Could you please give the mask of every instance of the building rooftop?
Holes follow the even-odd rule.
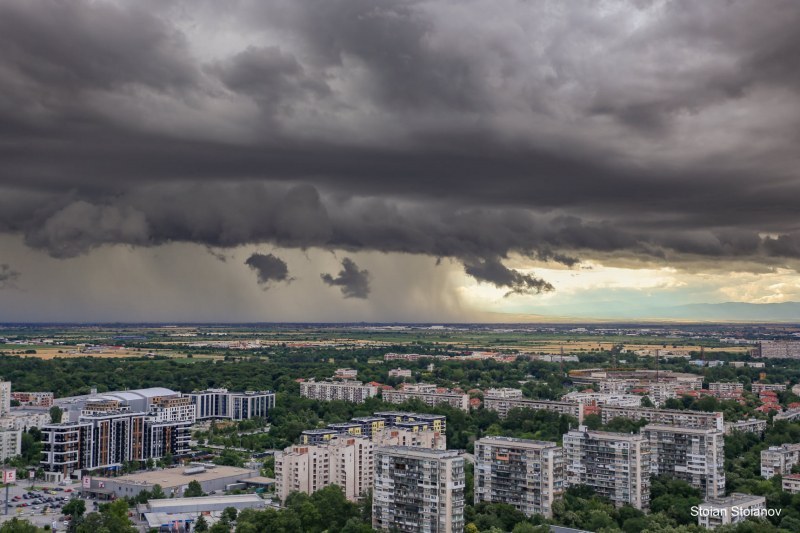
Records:
[[[265,504],[260,496],[256,494],[242,494],[240,495],[224,495],[199,497],[162,499],[148,500],[146,505],[151,512],[161,512],[168,513],[173,509],[183,509],[189,506],[196,506],[204,508],[204,510],[214,510],[214,508],[218,508],[222,509],[233,504],[247,504],[251,503],[257,506]]]
[[[720,498],[713,498],[701,503],[701,507],[724,507],[741,506],[745,504],[752,504],[761,501],[761,502],[765,501],[765,497],[750,494],[740,493],[733,493],[728,496]]]
[[[98,477],[92,479],[105,480],[109,482],[150,486],[157,484],[161,485],[164,489],[186,485],[193,480],[203,482],[228,477],[240,476],[245,479],[253,475],[256,471],[241,468],[226,466],[218,466],[192,474],[184,474],[185,468],[172,468],[142,472],[111,478],[104,478]]]
[[[666,424],[649,424],[640,431],[654,430],[652,431],[665,431],[677,433],[701,434],[718,433],[722,433],[721,431],[714,428],[690,428]]]
[[[503,444],[512,444],[518,446],[525,447],[546,448],[559,446],[556,442],[535,440],[501,436],[489,436],[481,438],[477,441],[478,443]]]
[[[462,457],[462,451],[452,449],[446,450],[419,448],[421,447],[393,446],[382,446],[375,449],[377,453],[388,453],[412,457],[427,458],[438,458]]]

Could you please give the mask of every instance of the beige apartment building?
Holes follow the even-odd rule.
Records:
[[[301,492],[309,494],[333,484],[340,486],[348,500],[355,501],[362,497],[372,485],[373,469],[373,442],[363,437],[337,436],[324,443],[313,445],[295,445],[275,454],[276,493],[283,502],[291,492]]]
[[[378,395],[378,387],[353,380],[331,381],[322,381],[318,382],[313,379],[300,383],[301,392],[301,396],[322,401],[341,400],[356,403],[363,403],[369,398]]]
[[[598,494],[611,500],[617,506],[628,504],[643,511],[649,509],[651,456],[649,442],[645,436],[640,434],[629,434],[588,430],[585,426],[580,426],[577,430],[573,430],[564,435],[563,442],[566,486],[577,485],[588,485]]]
[[[765,450],[761,450],[761,476],[766,479],[772,478],[777,475],[783,475],[790,474],[793,466],[800,462],[800,444],[784,444],[780,446],[772,446]]]
[[[643,428],[642,433],[649,441],[651,452],[651,474],[655,476],[664,475],[683,480],[701,491],[705,498],[718,498],[725,495],[724,449],[724,436],[722,431],[715,429],[705,429],[681,427],[657,424],[651,424]]]
[[[461,453],[455,450],[431,450],[394,446],[376,448],[372,517],[372,528],[380,530],[400,531],[410,533],[462,533],[464,529],[465,482],[464,459]]]
[[[485,437],[475,442],[474,502],[504,503],[511,505],[527,516],[538,514],[551,518],[553,501],[563,493],[564,465],[563,449],[554,442],[530,440],[506,437]]]
[[[400,404],[412,399],[417,399],[430,406],[442,404],[446,404],[465,411],[469,411],[469,395],[467,394],[450,390],[438,392],[435,386],[430,386],[426,387],[420,386],[408,386],[400,390],[383,390],[381,394],[383,400],[389,403]]]

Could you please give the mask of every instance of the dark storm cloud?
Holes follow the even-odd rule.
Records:
[[[498,258],[466,260],[464,264],[465,272],[477,280],[487,282],[499,288],[510,288],[506,296],[513,294],[536,294],[555,290],[552,285],[544,280],[512,270],[504,266]]]
[[[800,183],[796,146],[800,139],[798,2],[609,2],[601,9],[597,3],[393,1],[360,0],[241,2],[234,8],[213,3],[153,2],[135,5],[82,1],[9,0],[0,4],[0,188],[0,232],[23,234],[27,244],[57,257],[73,257],[111,243],[145,247],[187,241],[217,248],[266,243],[284,247],[384,251],[459,258],[474,277],[516,291],[547,290],[547,283],[508,269],[501,262],[514,253],[573,266],[581,256],[618,252],[677,261],[690,256],[751,258],[759,261],[800,257],[796,220]]]
[[[272,254],[253,253],[244,263],[256,272],[259,284],[268,286],[272,282],[289,282],[293,279],[289,276],[288,267],[285,261]]]
[[[330,286],[339,286],[345,298],[357,298],[366,299],[371,291],[369,286],[370,274],[366,269],[359,270],[358,266],[349,258],[345,257],[342,261],[342,269],[335,278],[329,274],[321,274],[321,278],[324,283]]]
[[[15,281],[20,277],[20,273],[14,270],[7,264],[0,264],[0,289],[3,289],[15,286]]]

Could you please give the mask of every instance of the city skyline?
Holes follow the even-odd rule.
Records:
[[[0,91],[0,308],[0,322],[243,321],[498,322],[609,320],[792,320],[797,310],[774,306],[800,301],[800,229],[797,224],[798,173],[800,6],[796,3],[642,1],[582,2],[447,2],[443,0],[368,1],[364,0],[239,2],[233,7],[212,2],[50,2],[10,0],[0,4]],[[746,309],[722,304],[754,304]]]

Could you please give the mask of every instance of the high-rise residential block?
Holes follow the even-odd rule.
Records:
[[[563,493],[564,477],[564,466],[563,449],[554,442],[539,441],[504,437],[485,437],[475,442],[474,502],[505,503],[511,505],[529,517],[537,513],[552,518],[552,502]]]
[[[619,506],[628,504],[638,509],[644,510],[649,508],[651,455],[648,438],[640,434],[629,434],[588,430],[585,426],[580,426],[577,430],[573,430],[564,435],[563,440],[566,485],[587,485],[600,495],[607,498]]]
[[[721,430],[692,428],[655,424],[651,424],[642,428],[642,433],[649,440],[652,459],[651,473],[655,476],[664,475],[683,480],[701,491],[705,498],[718,498],[725,495],[724,449],[724,434]]]
[[[416,448],[394,446],[376,448],[372,517],[372,525],[374,529],[418,533],[462,533],[464,529],[464,492],[465,484],[464,459],[461,453],[455,450],[428,450]]]

